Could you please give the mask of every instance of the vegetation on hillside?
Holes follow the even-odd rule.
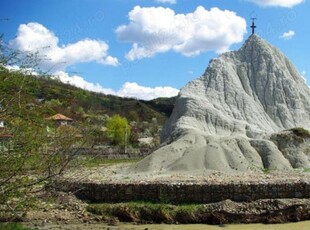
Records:
[[[165,118],[166,112],[162,113],[157,105],[156,110],[144,102],[134,99],[122,98],[86,91],[61,82],[44,75],[32,75],[28,70],[36,65],[36,55],[21,55],[14,51],[7,48],[0,41],[0,122],[5,122],[5,128],[0,128],[0,218],[7,214],[4,210],[10,210],[13,218],[30,205],[35,203],[36,195],[44,186],[51,186],[54,177],[60,175],[70,164],[77,154],[80,147],[91,147],[97,144],[112,144],[124,146],[125,141],[133,144],[139,137],[148,136],[158,136],[158,131]],[[57,113],[61,113],[73,119],[73,125],[58,126],[51,120],[45,119]],[[121,126],[116,130],[112,139],[109,131],[109,121],[118,116]],[[18,71],[10,71],[5,66],[17,64],[22,68]],[[127,137],[122,139],[126,130]],[[128,129],[123,129],[124,123]]]
[[[147,101],[143,101],[143,103],[144,103],[152,108],[156,111],[160,113],[165,115],[166,117],[170,117],[171,114],[174,107],[174,104],[176,100],[176,97],[173,97],[169,98],[157,98],[153,100]]]
[[[125,118],[130,122],[137,122],[139,127],[139,132],[143,132],[143,126],[147,123],[152,123],[152,120],[155,118],[160,126],[169,115],[173,106],[174,99],[157,99],[153,101],[143,101],[127,98],[123,98],[91,92],[62,83],[49,77],[45,77],[29,75],[27,76],[17,72],[13,73],[1,66],[0,81],[0,95],[2,99],[2,105],[11,105],[11,100],[15,100],[21,108],[19,111],[21,117],[26,117],[34,113],[38,119],[39,124],[46,118],[57,113],[61,113],[73,119],[78,127],[91,129],[98,132],[110,116],[117,114]],[[14,110],[13,116],[18,116]]]

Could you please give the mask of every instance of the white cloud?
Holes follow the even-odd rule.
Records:
[[[309,86],[307,79],[306,72],[304,69],[300,74],[301,78],[305,81],[304,82],[308,87],[309,88],[310,88],[310,84]]]
[[[304,69],[300,74],[300,75],[303,79],[306,84],[307,84],[307,81],[306,72]]]
[[[89,62],[97,62],[102,64],[116,66],[118,62],[117,58],[109,56],[108,53],[109,45],[103,41],[99,40],[85,39],[72,44],[63,45],[59,46],[59,39],[55,34],[40,24],[33,22],[34,23],[22,24],[20,25],[17,32],[16,38],[10,41],[11,46],[23,52],[38,52],[42,60],[40,63],[41,67],[45,70],[64,70],[68,66],[78,63]]]
[[[149,100],[160,97],[170,97],[175,96],[178,94],[179,90],[176,89],[171,87],[158,87],[152,88],[138,85],[137,83],[131,82],[126,82],[117,93],[118,96],[125,97],[137,98],[140,99]]]
[[[101,85],[97,83],[95,84],[87,81],[81,77],[76,75],[72,76],[65,72],[61,71],[58,71],[54,73],[52,78],[57,79],[64,83],[68,84],[87,90],[95,92],[113,95],[124,97],[136,98],[138,99],[149,100],[160,97],[170,97],[178,95],[179,90],[171,87],[157,87],[153,88],[149,87],[141,86],[136,83],[127,82],[117,91],[107,88],[102,87]]]
[[[235,12],[227,10],[221,10],[217,8],[211,8],[209,11],[200,5],[194,12],[186,14],[176,14],[171,8],[155,7],[144,8],[136,5],[129,13],[129,24],[120,26],[116,29],[116,33],[120,41],[132,43],[132,48],[126,55],[126,59],[133,60],[140,59],[153,56],[158,53],[163,53],[172,50],[187,56],[191,56],[198,55],[202,52],[211,51],[215,51],[219,53],[227,51],[232,44],[243,41],[243,36],[246,32],[246,21],[241,17],[237,16]]]
[[[286,40],[287,40],[291,39],[295,34],[295,32],[291,30],[288,30],[290,31],[284,33],[279,37]]]
[[[5,65],[4,67],[8,70],[13,72],[18,71],[16,72],[20,71],[20,67],[16,65]]]
[[[64,83],[68,84],[90,91],[107,94],[111,94],[114,95],[115,93],[112,89],[104,88],[99,84],[97,83],[95,84],[87,81],[83,78],[80,76],[75,75],[71,76],[67,73],[63,71],[58,71],[54,72],[52,77],[53,79],[57,79]]]
[[[295,6],[305,1],[303,0],[246,0],[248,1],[256,3],[258,5],[265,7],[283,7],[290,8]]]
[[[164,3],[175,4],[178,2],[175,0],[154,0],[159,3]]]
[[[4,67],[11,72],[17,72],[25,74],[30,75],[38,76],[40,74],[37,72],[32,68],[20,68],[20,66],[16,65],[5,65]]]

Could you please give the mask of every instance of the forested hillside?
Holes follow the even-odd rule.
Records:
[[[18,94],[21,99],[22,97],[22,103],[26,103],[31,107],[40,107],[41,109],[37,111],[43,116],[48,116],[58,112],[63,113],[70,117],[82,122],[88,117],[92,117],[99,115],[107,114],[108,115],[119,114],[130,120],[135,113],[135,118],[139,121],[151,121],[151,119],[155,117],[161,122],[167,117],[169,116],[172,110],[175,98],[161,98],[150,101],[145,101],[128,98],[123,98],[110,95],[106,95],[87,91],[61,82],[47,77],[43,77],[24,75],[16,72],[12,73],[2,67],[0,74],[0,95],[2,99],[5,102]]]

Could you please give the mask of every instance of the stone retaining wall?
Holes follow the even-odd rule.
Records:
[[[91,156],[96,157],[100,157],[110,159],[128,159],[141,158],[145,157],[150,154],[153,150],[154,149],[146,148],[142,148],[136,149],[130,148],[126,150],[126,153],[124,153],[124,149],[123,149],[116,147],[107,147],[105,148],[77,148],[73,149],[73,152],[79,155]]]
[[[273,199],[296,198],[310,198],[310,183],[306,182],[282,183],[252,183],[240,184],[236,183],[226,184],[206,184],[177,183],[173,184],[163,183],[159,184],[149,183],[142,183],[136,184],[132,183],[124,184],[115,184],[111,183],[99,184],[88,182],[77,182],[59,181],[55,183],[58,190],[75,193],[79,198],[88,200],[94,202],[115,202],[138,201],[168,202],[177,203],[209,203],[216,202],[228,199],[239,202],[251,201],[261,199]]]

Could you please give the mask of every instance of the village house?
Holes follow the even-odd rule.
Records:
[[[72,123],[73,121],[74,120],[70,118],[65,116],[65,115],[59,113],[57,114],[56,114],[50,117],[46,118],[47,120],[51,120],[55,122],[55,126],[58,127],[63,125],[67,125]]]

